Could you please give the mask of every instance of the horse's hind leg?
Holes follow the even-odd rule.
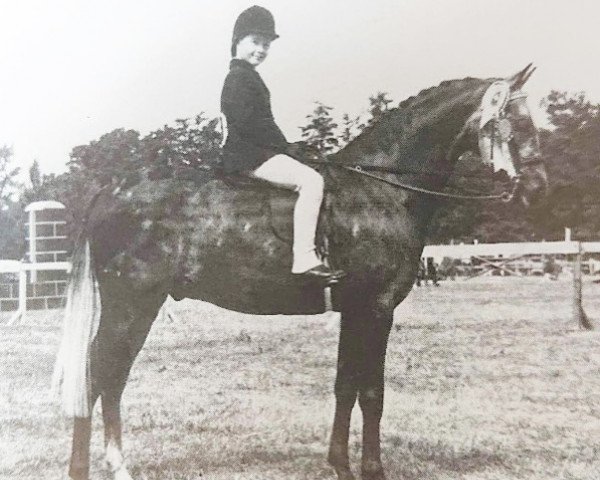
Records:
[[[122,438],[120,406],[122,394],[128,378],[130,370],[136,357],[143,345],[164,299],[161,295],[144,295],[144,304],[124,299],[122,294],[116,297],[103,296],[108,299],[103,305],[103,317],[98,334],[98,360],[101,371],[100,385],[102,408],[105,430],[106,463],[115,480],[132,480],[125,463],[122,448]],[[105,322],[104,311],[107,317]]]
[[[89,461],[92,415],[91,411],[98,398],[99,394],[98,384],[92,380],[91,402],[90,413],[87,417],[74,417],[71,458],[69,468],[69,477],[74,480],[88,480],[89,476]],[[95,377],[94,372],[94,362],[92,362],[90,367],[92,371],[91,373],[92,379]]]
[[[89,476],[89,456],[91,432],[91,416],[87,417],[75,417],[74,422],[72,448],[69,470],[69,477],[74,480],[88,480]]]

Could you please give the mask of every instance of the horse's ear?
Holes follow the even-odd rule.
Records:
[[[536,69],[531,62],[530,64],[526,66],[523,70],[514,75],[507,80],[510,85],[511,91],[515,91],[518,90],[525,84]]]

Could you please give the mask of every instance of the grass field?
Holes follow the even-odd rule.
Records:
[[[579,332],[571,317],[571,283],[566,281],[491,278],[472,281],[444,282],[441,287],[416,288],[396,312],[387,361],[386,409],[382,423],[383,457],[389,479],[546,480],[550,479],[591,480],[600,479],[600,332]],[[125,448],[130,469],[136,480],[266,480],[335,479],[325,460],[334,404],[333,389],[338,328],[337,316],[329,314],[310,317],[257,317],[229,312],[200,302],[184,301],[174,305],[175,323],[159,317],[137,362],[124,396]],[[61,416],[47,392],[60,333],[59,312],[30,314],[23,323],[9,327],[0,320],[0,479],[38,480],[66,478],[71,422]],[[92,478],[104,480],[101,421],[96,410],[92,443]],[[587,313],[600,325],[600,285],[585,284],[584,298]],[[351,432],[351,459],[357,467],[360,450],[360,414],[357,408]]]

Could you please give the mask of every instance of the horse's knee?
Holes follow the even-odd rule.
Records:
[[[369,387],[360,391],[359,394],[358,399],[360,407],[363,412],[363,416],[373,416],[380,419],[383,412],[383,389],[373,387]]]
[[[358,388],[357,383],[352,376],[345,377],[338,377],[335,383],[334,391],[337,402],[340,403],[354,405],[355,402],[358,395]]]

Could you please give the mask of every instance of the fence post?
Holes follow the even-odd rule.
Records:
[[[35,264],[37,261],[37,243],[36,236],[37,238],[36,219],[36,211],[32,208],[29,212],[29,224],[28,228],[29,240],[29,262]],[[31,283],[37,283],[37,272],[36,270],[30,272]]]
[[[573,285],[574,289],[573,296],[573,311],[574,317],[578,325],[579,329],[593,330],[594,326],[587,316],[583,308],[582,301],[582,259],[583,251],[581,242],[577,242],[577,251],[573,267]]]
[[[27,303],[27,271],[25,265],[21,264],[19,271],[19,287],[18,308],[17,310],[10,319],[7,324],[9,326],[15,323],[19,319],[25,315]]]

